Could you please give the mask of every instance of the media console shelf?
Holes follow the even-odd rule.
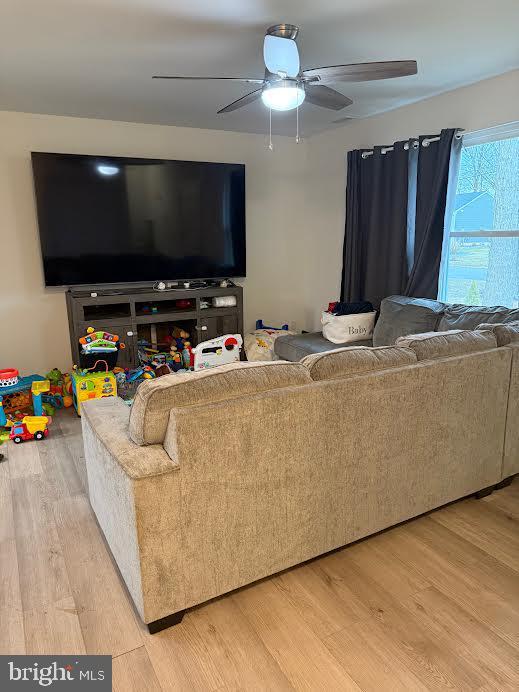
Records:
[[[188,330],[193,345],[229,333],[240,333],[243,337],[243,291],[240,285],[226,288],[218,287],[156,291],[148,287],[116,290],[103,290],[99,289],[83,290],[69,289],[66,294],[72,355],[74,364],[79,364],[79,338],[85,334],[88,327],[117,334],[126,346],[119,352],[118,366],[132,368],[138,365],[137,347],[139,338],[154,338],[159,340],[164,334],[169,334],[175,325]],[[202,307],[216,296],[236,296],[236,307]],[[190,300],[190,307],[180,308],[176,306],[176,300]],[[90,295],[97,291],[97,296]]]

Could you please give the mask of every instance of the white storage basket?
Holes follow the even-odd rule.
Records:
[[[372,336],[375,322],[376,312],[363,313],[344,315],[333,315],[327,312],[323,312],[321,321],[323,329],[323,334],[324,338],[335,344],[350,343],[370,339]]]

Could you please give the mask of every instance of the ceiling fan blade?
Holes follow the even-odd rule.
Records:
[[[151,79],[174,80],[198,80],[196,81],[205,80],[227,81],[236,82],[258,84],[264,84],[264,79],[237,77],[213,77],[191,76],[176,76],[158,75],[154,75]]]
[[[297,45],[294,40],[273,35],[266,35],[264,39],[264,45],[263,54],[266,67],[271,73],[276,74],[283,72],[289,77],[294,78],[298,76],[300,68],[300,63]]]
[[[216,112],[219,114],[233,111],[252,103],[261,97],[262,89],[258,89],[234,101]]]
[[[329,109],[336,110],[340,110],[347,106],[351,105],[353,101],[339,92],[324,85],[320,84],[305,84],[305,100],[315,105]]]
[[[309,69],[303,71],[304,78],[313,78],[318,77],[321,82],[360,82],[400,77],[417,74],[417,63],[413,60],[397,61],[376,62],[341,65]]]

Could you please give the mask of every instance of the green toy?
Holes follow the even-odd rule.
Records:
[[[52,404],[45,402],[44,402],[42,407],[45,415],[52,417],[55,415],[55,408]]]
[[[51,384],[57,386],[61,383],[63,379],[63,374],[58,368],[54,368],[45,375],[45,379],[49,380]]]

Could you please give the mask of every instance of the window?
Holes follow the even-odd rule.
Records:
[[[444,245],[439,293],[439,299],[447,302],[474,305],[503,305],[509,307],[519,307],[519,124],[479,132],[464,137],[455,197],[450,207],[450,227]]]

